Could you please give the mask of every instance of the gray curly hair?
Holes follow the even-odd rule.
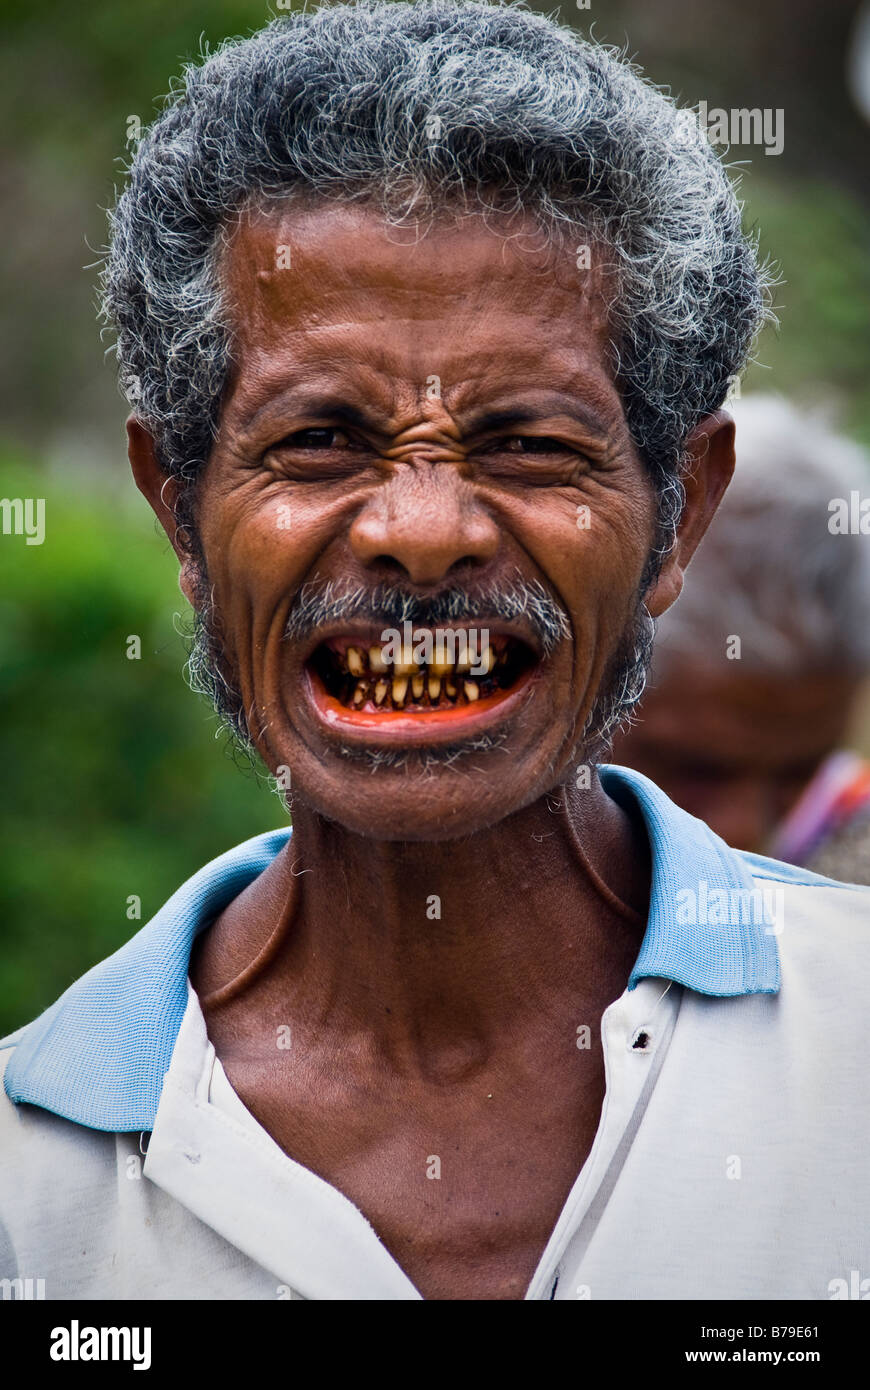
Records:
[[[658,555],[667,550],[683,502],[680,474],[685,438],[702,418],[721,405],[768,311],[770,277],[741,228],[740,208],[727,174],[697,125],[616,53],[516,4],[421,0],[413,4],[360,0],[280,17],[247,39],[228,41],[186,71],[134,153],[127,186],[110,215],[110,242],[102,273],[102,315],[116,330],[120,385],[153,438],[166,475],[183,481],[175,516],[194,535],[194,485],[216,438],[223,391],[232,359],[232,328],[219,279],[220,250],[233,219],[262,200],[293,195],[374,202],[390,221],[433,219],[453,206],[521,211],[553,237],[580,229],[611,253],[618,283],[611,307],[612,363],[632,437],[652,476],[659,500]]]

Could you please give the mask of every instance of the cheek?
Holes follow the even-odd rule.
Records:
[[[268,499],[258,498],[255,505],[217,507],[201,531],[215,607],[222,617],[226,645],[241,661],[252,643],[259,647],[283,613],[316,560],[319,548],[316,533],[305,527],[290,495],[277,493]]]
[[[575,661],[585,670],[605,660],[621,638],[633,613],[650,543],[643,517],[637,509],[622,505],[609,507],[583,501],[567,502],[532,520],[526,532],[526,548],[540,569],[546,583],[566,609],[576,642]]]

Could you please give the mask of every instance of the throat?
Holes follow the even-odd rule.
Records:
[[[639,895],[612,834],[589,841],[563,798],[547,799],[463,842],[374,842],[352,834],[301,806],[295,810],[292,840],[263,875],[229,905],[199,942],[190,975],[207,1011],[232,1010],[244,1036],[259,1038],[263,1018],[275,1016],[310,1033],[335,1039],[364,1037],[371,1065],[422,1078],[458,1081],[481,1068],[514,1036],[536,1029],[539,1016],[574,1018],[580,1006],[593,1010],[621,994],[641,944],[645,915],[623,897],[625,882]],[[604,811],[597,818],[599,833],[608,827]]]

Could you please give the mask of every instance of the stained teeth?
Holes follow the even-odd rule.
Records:
[[[397,676],[405,676],[409,677],[414,675],[420,670],[413,656],[413,646],[406,645],[402,647],[401,658],[394,666],[394,671]]]
[[[485,646],[471,647],[455,662],[434,660],[429,664],[414,661],[414,647],[407,643],[401,644],[396,662],[385,659],[383,645],[348,645],[343,654],[344,677],[350,687],[350,707],[360,709],[371,699],[379,707],[402,709],[406,704],[422,702],[427,694],[430,707],[451,702],[463,695],[469,704],[481,699],[481,683],[489,690],[488,678],[510,660],[507,649],[487,642]],[[435,656],[445,655],[439,645]]]

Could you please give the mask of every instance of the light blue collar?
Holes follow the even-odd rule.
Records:
[[[93,1129],[112,1131],[139,1131],[152,1129],[164,1080],[186,1006],[189,959],[195,935],[267,867],[289,839],[289,827],[252,838],[211,862],[188,880],[129,942],[78,980],[43,1014],[23,1031],[6,1071],[5,1088],[12,1101],[35,1104]],[[647,929],[628,984],[630,989],[647,976],[667,978],[714,997],[777,992],[780,982],[778,953],[774,936],[760,924],[684,925],[677,907],[681,890],[696,894],[701,883],[708,899],[714,890],[746,892],[754,887],[747,860],[724,844],[704,823],[678,809],[651,781],[626,768],[600,767],[602,783],[618,796],[633,795],[646,825],[652,852],[652,887]]]

